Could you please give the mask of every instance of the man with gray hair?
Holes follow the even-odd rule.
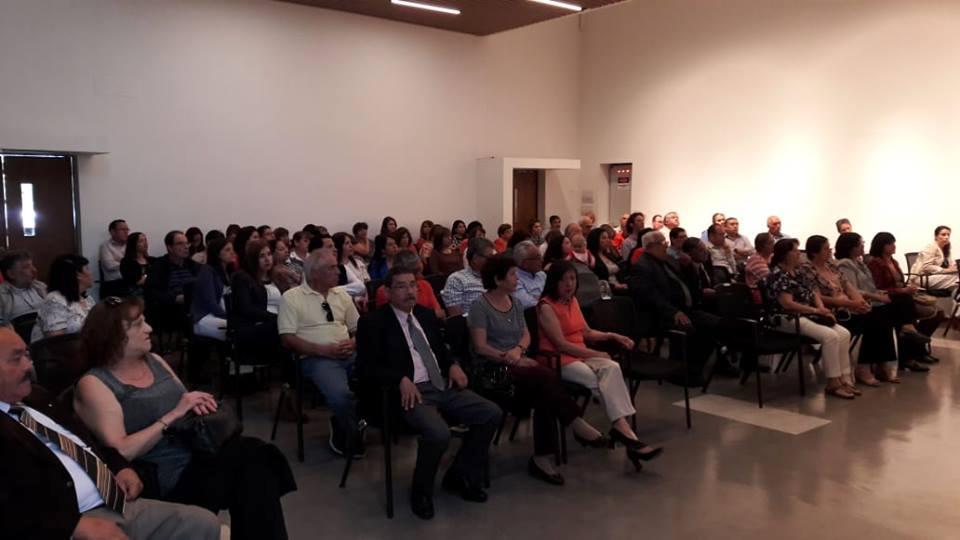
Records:
[[[660,327],[660,331],[672,328],[680,328],[688,333],[687,357],[689,368],[689,385],[698,386],[703,382],[703,367],[715,347],[713,336],[720,322],[717,316],[696,309],[694,296],[678,272],[668,260],[666,237],[658,231],[652,231],[645,234],[641,240],[644,252],[635,266],[629,285],[630,291],[639,310],[645,311],[650,315],[649,320]]]
[[[38,312],[40,306],[47,294],[47,286],[43,283],[36,279],[37,271],[29,252],[18,250],[7,251],[0,260],[0,271],[3,277],[3,283],[0,283],[0,322],[11,324],[13,320],[22,315]]]
[[[481,277],[481,271],[488,258],[492,256],[494,252],[493,243],[484,238],[476,237],[470,240],[466,251],[467,267],[450,275],[447,280],[441,294],[449,316],[462,315],[469,311],[471,306],[485,291]]]
[[[355,456],[363,455],[362,441],[359,435],[357,412],[348,382],[353,371],[356,345],[354,338],[359,318],[359,314],[349,294],[338,284],[340,271],[334,252],[328,249],[318,249],[311,253],[304,262],[304,283],[285,292],[282,298],[277,319],[278,331],[284,346],[297,354],[302,374],[313,382],[335,414],[331,420],[330,449],[342,456],[348,443]]]
[[[514,247],[513,257],[518,266],[517,274],[518,280],[517,287],[513,295],[514,299],[525,309],[535,306],[538,302],[545,284],[546,276],[542,269],[542,257],[538,248],[530,241],[522,241]]]

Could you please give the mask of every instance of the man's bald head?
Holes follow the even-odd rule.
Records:
[[[10,326],[0,326],[0,401],[12,404],[21,401],[30,394],[32,387],[31,379],[34,375],[32,363],[27,345]]]

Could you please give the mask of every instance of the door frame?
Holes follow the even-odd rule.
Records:
[[[70,169],[72,220],[74,232],[74,242],[77,247],[77,253],[82,255],[83,251],[81,228],[78,167],[76,154],[41,151],[6,150],[0,149],[0,158],[15,157],[68,159]],[[4,233],[0,242],[5,249],[9,247],[9,214],[6,203],[6,176],[1,163],[0,165],[0,187],[3,191],[2,196],[2,209],[0,209],[0,217],[3,221]]]
[[[477,219],[484,223],[511,223],[513,215],[513,169],[533,169],[545,171],[554,170],[581,170],[581,160],[575,159],[523,158],[494,156],[477,159],[477,181],[476,185]],[[540,191],[540,198],[546,199],[545,189]]]

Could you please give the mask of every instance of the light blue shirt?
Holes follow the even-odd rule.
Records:
[[[523,309],[535,306],[538,302],[545,285],[546,276],[544,272],[538,272],[534,274],[518,268],[517,274],[518,278],[518,282],[516,290],[513,294],[513,298],[518,301]]]
[[[82,513],[105,504],[93,481],[81,465],[65,454],[58,445],[36,433],[35,436],[48,447],[61,462],[68,472],[73,482],[77,497],[79,512]],[[29,407],[22,406],[38,423],[70,439],[80,447],[90,450],[84,442],[71,432],[58,424],[47,416]],[[10,412],[11,405],[5,402],[0,401],[0,411],[9,416],[15,421],[19,423],[19,418],[13,416]]]

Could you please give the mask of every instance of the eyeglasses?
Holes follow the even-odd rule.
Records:
[[[325,311],[326,313],[326,318],[327,322],[334,322],[334,316],[330,305],[327,301],[322,303],[322,307]]]

